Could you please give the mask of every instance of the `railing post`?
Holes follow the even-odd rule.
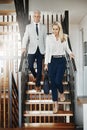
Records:
[[[10,85],[9,90],[9,96],[10,94],[9,101],[9,120],[10,128],[12,128],[12,72],[9,72],[9,87]]]
[[[21,87],[21,72],[18,72],[18,102],[19,106],[18,104],[19,112],[19,128],[23,127],[22,126],[22,101],[21,92],[22,94]]]

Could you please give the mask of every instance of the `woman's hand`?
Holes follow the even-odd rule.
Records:
[[[74,58],[72,59],[76,58],[75,57],[73,53],[70,53],[70,59]]]
[[[44,70],[48,70],[48,66],[49,65],[45,64]]]

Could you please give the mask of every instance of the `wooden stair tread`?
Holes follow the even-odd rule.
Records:
[[[12,35],[10,34],[16,34],[20,32],[10,32],[6,31],[8,32],[0,32],[0,35],[10,35],[8,34]]]
[[[42,127],[47,128],[75,128],[75,127],[74,123],[24,123],[24,125],[23,123],[24,127],[32,128],[33,127],[34,128],[35,126],[35,130],[37,128],[44,128]]]
[[[28,85],[35,85],[35,82],[31,81],[27,82]],[[40,85],[43,85],[43,81],[39,82],[42,84]]]
[[[0,22],[0,26],[5,26],[12,25],[16,24],[17,25],[19,24],[16,22]]]
[[[58,113],[54,114],[53,115],[53,111],[24,111],[24,114],[23,115],[27,117],[30,116],[73,116],[73,112],[71,111],[63,111],[59,110]]]
[[[48,100],[44,99],[46,100],[27,100],[26,99],[25,104],[53,104],[53,101],[52,100]],[[71,101],[69,100],[67,100],[63,102],[59,101],[58,100],[58,104],[71,104]]]
[[[87,103],[87,96],[79,96],[81,97],[77,97],[77,100],[78,104],[83,104]]]
[[[34,89],[30,90],[28,90],[27,89],[26,94],[44,94],[44,92],[42,88],[41,92],[36,92],[36,90]],[[69,94],[69,91],[68,90],[64,90],[64,94]],[[50,93],[51,95],[51,91],[50,89]]]
[[[3,95],[2,93],[0,97],[3,99],[5,98],[8,99],[9,97],[9,95],[5,93],[5,95],[3,92]]]
[[[28,85],[35,85],[35,82],[31,81],[27,82]],[[61,82],[64,84],[62,85],[68,85],[68,82],[66,81]],[[43,85],[43,81],[41,81],[41,85]]]
[[[15,10],[0,10],[0,15],[9,15],[15,13]]]
[[[11,4],[13,1],[14,0],[0,0],[0,4]]]

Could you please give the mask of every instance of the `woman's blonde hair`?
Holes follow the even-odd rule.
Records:
[[[63,31],[62,26],[60,22],[54,22],[52,26],[52,29],[54,25],[58,26],[59,30],[59,37],[62,43],[63,42],[67,40],[67,34],[64,34]]]

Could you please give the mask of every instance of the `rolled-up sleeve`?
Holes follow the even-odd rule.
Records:
[[[65,45],[64,48],[65,46],[65,51],[70,55],[72,52],[69,47],[68,42],[66,39]]]

